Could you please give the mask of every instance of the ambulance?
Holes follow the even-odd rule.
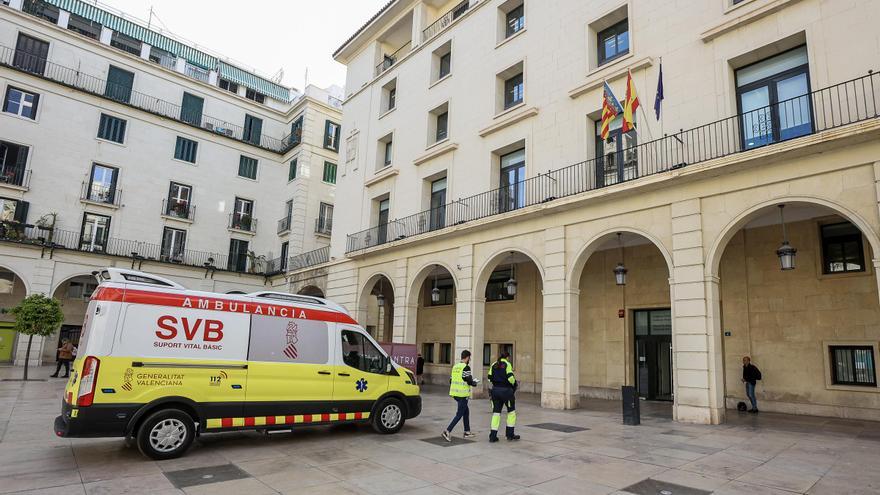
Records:
[[[394,363],[364,329],[340,306],[326,299],[275,292],[259,292],[243,295],[220,294],[188,290],[175,282],[147,273],[110,267],[95,274],[100,283],[90,300],[73,369],[62,399],[62,414],[55,419],[54,432],[61,437],[124,437],[152,459],[168,459],[182,456],[198,434],[253,429],[271,433],[308,425],[325,425],[346,422],[370,423],[378,433],[398,433],[406,421],[422,412],[419,390],[412,372]]]

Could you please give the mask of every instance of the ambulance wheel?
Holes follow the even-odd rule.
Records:
[[[190,446],[195,436],[195,426],[192,418],[186,413],[177,409],[165,409],[150,414],[139,426],[136,437],[138,447],[142,454],[156,460],[162,460],[180,457]]]
[[[391,434],[396,433],[402,429],[405,421],[403,410],[404,410],[402,403],[396,399],[390,398],[382,401],[376,409],[373,418],[372,425],[375,431],[382,434]]]

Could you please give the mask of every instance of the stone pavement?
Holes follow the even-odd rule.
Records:
[[[475,442],[462,441],[460,425],[453,445],[435,441],[454,412],[454,404],[439,388],[426,391],[423,415],[409,422],[398,435],[380,436],[365,426],[314,427],[269,437],[252,432],[204,435],[182,459],[158,462],[146,459],[134,448],[126,448],[121,439],[58,439],[52,433],[52,422],[59,410],[63,379],[42,382],[0,381],[0,493],[80,494],[165,493],[210,494],[460,494],[675,494],[880,494],[880,424],[764,413],[756,416],[730,412],[728,423],[720,426],[679,425],[668,418],[668,406],[647,405],[639,427],[622,426],[617,402],[588,401],[583,409],[572,411],[543,410],[536,406],[535,397],[518,398],[519,442],[488,444],[487,437],[490,412],[487,400],[476,400],[471,403],[472,427],[480,433]],[[21,368],[0,368],[0,377],[19,376]],[[33,376],[47,376],[51,371],[45,368],[34,370]]]

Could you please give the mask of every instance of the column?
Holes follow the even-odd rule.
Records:
[[[99,39],[100,43],[107,45],[110,45],[112,37],[113,31],[105,26],[102,27]]]
[[[473,285],[476,283],[473,264],[473,245],[466,245],[458,249],[456,298],[455,333],[454,356],[460,356],[461,351],[466,349],[471,351],[471,366],[474,376],[481,379],[481,383],[474,391],[473,396],[479,398],[486,397],[486,384],[483,361],[485,299],[481,293],[478,298]]]
[[[401,343],[405,342],[405,324],[406,320],[407,288],[407,281],[408,261],[405,257],[396,260],[394,270],[392,274],[393,280],[394,299],[392,329],[392,342]]]
[[[22,8],[23,0],[10,0],[8,4],[10,8],[17,10],[22,10]]]
[[[70,17],[70,12],[63,10],[59,10],[59,16],[57,21],[57,25],[63,29],[67,29]]]
[[[422,43],[422,31],[427,25],[428,12],[423,2],[418,2],[413,9],[412,18],[412,23],[411,46],[413,49]]]
[[[29,291],[27,295],[36,294],[41,294],[51,297],[54,269],[54,261],[47,259],[34,260],[34,267],[32,279],[29,282]],[[29,355],[29,365],[34,367],[42,365],[42,351],[45,345],[56,345],[52,337],[33,336],[31,343],[31,349]],[[23,367],[25,358],[28,354],[27,349],[30,336],[19,334],[17,340],[14,359],[14,365]]]
[[[145,60],[149,60],[150,55],[152,46],[146,43],[142,43],[140,57]]]
[[[674,417],[676,421],[718,425],[723,419],[723,387],[719,387],[721,378],[721,359],[720,331],[712,327],[717,324],[717,280],[706,280],[703,253],[701,207],[700,201],[696,199],[672,204],[673,275],[670,279],[673,325],[674,401]]]
[[[543,320],[542,324],[543,342],[541,403],[542,407],[557,409],[570,409],[578,407],[578,376],[579,366],[577,358],[578,342],[578,335],[571,327],[567,309],[572,303],[577,304],[576,294],[573,301],[571,291],[566,290],[565,228],[560,226],[545,230],[545,246],[543,292]]]

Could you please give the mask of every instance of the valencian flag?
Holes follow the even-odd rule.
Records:
[[[624,133],[629,132],[635,129],[634,117],[637,109],[640,104],[632,78],[631,73],[628,72],[627,78],[626,95],[624,104],[622,130]]]
[[[610,128],[611,121],[624,110],[605,81],[603,91],[603,101],[601,119],[601,129],[600,136],[603,140],[607,139]]]

